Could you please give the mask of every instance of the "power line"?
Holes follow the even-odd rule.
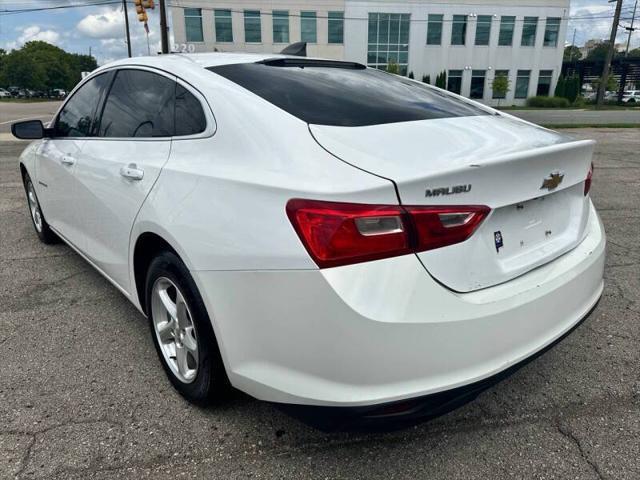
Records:
[[[87,3],[63,5],[47,7],[40,7],[17,9],[9,10],[5,9],[0,11],[0,15],[9,15],[25,13],[55,10],[74,8],[81,8],[95,6],[99,6],[115,4],[120,4],[121,2],[117,0],[100,0]]]

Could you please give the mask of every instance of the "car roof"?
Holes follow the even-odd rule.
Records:
[[[223,65],[243,63],[255,63],[266,59],[281,58],[287,58],[287,55],[275,54],[260,54],[215,52],[213,53],[173,54],[150,56],[127,58],[112,62],[100,67],[100,69],[109,68],[116,66],[135,65],[141,65],[170,70],[179,66],[197,65],[203,68],[212,67]]]

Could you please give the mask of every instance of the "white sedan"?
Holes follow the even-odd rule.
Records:
[[[220,399],[233,386],[257,398],[277,404],[323,428],[342,428],[354,422],[414,421],[440,414],[471,398],[559,340],[589,314],[602,293],[606,234],[590,199],[593,141],[572,139],[428,85],[351,63],[282,56],[235,54],[195,54],[126,59],[97,69],[71,93],[46,130],[39,121],[15,123],[14,136],[35,140],[20,157],[20,166],[35,230],[45,244],[62,238],[110,281],[149,319],[153,340],[170,382],[189,400],[200,403]]]

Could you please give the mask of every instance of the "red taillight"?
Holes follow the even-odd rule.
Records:
[[[303,244],[319,267],[324,268],[385,258],[437,248],[461,242],[469,238],[490,211],[487,206],[420,207],[410,207],[343,203],[293,199],[287,203],[287,213]]]
[[[443,207],[405,207],[411,215],[417,231],[417,242],[416,251],[425,251],[462,242],[471,236],[491,210],[485,206],[445,206]]]
[[[593,163],[591,163],[589,171],[585,181],[584,188],[584,193],[585,197],[589,192],[591,187],[594,167]]]

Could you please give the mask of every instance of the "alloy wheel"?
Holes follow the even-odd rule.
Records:
[[[165,277],[159,277],[155,282],[152,289],[151,309],[152,321],[159,346],[165,361],[175,376],[183,383],[192,383],[198,374],[199,359],[197,335],[189,308],[183,295],[174,282]]]
[[[41,234],[43,227],[42,216],[41,211],[35,191],[31,179],[27,183],[27,194],[30,212],[36,229]]]

